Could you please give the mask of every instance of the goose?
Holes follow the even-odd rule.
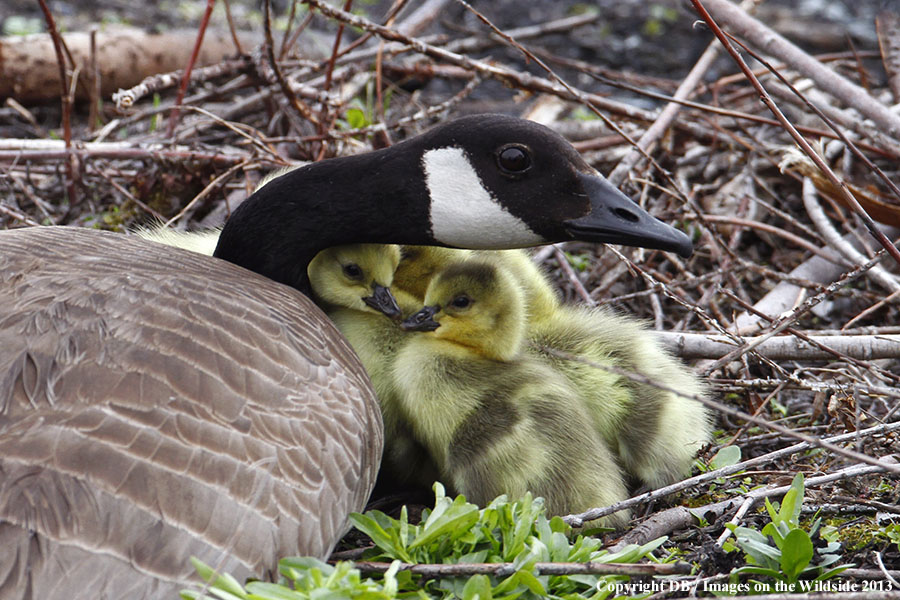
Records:
[[[160,598],[197,581],[188,558],[194,556],[237,577],[276,578],[278,557],[301,554],[325,558],[347,527],[348,512],[361,510],[374,482],[382,445],[381,418],[369,378],[346,340],[312,301],[306,266],[320,250],[349,243],[394,243],[485,248],[520,247],[570,239],[638,245],[690,255],[691,241],[682,233],[651,217],[594,171],[561,136],[537,124],[503,115],[475,115],[451,121],[386,149],[306,165],[270,181],[239,206],[225,224],[212,257],[119,234],[65,227],[35,227],[0,232],[0,543],[5,559],[0,565],[0,599],[70,598],[75,590],[84,597]]]
[[[482,507],[502,493],[518,498],[528,490],[544,498],[549,514],[565,515],[627,499],[627,490],[613,455],[593,430],[578,395],[557,372],[525,353],[526,309],[523,294],[512,275],[496,264],[472,259],[447,266],[429,283],[425,300],[426,306],[403,322],[403,328],[420,332],[403,345],[394,362],[393,373],[400,391],[400,405],[416,439],[423,444],[436,464],[441,480]],[[623,525],[628,517],[624,512],[613,515],[605,524]]]

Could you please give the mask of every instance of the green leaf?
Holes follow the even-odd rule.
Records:
[[[710,460],[710,469],[716,469],[737,464],[741,459],[741,449],[737,446],[728,446],[718,451],[714,457]]]
[[[618,552],[611,554],[607,554],[601,557],[595,558],[595,562],[608,563],[634,563],[644,558],[651,552],[663,544],[669,538],[666,536],[662,536],[643,545],[629,544]]]
[[[203,580],[210,584],[211,588],[221,590],[228,593],[230,597],[245,599],[248,597],[242,586],[234,577],[227,573],[223,574],[219,573],[214,569],[197,558],[192,556],[190,559],[193,566]]]
[[[779,550],[783,547],[785,537],[790,531],[789,527],[784,533],[775,523],[768,523],[763,528],[761,533],[765,536],[771,536]],[[786,527],[786,524],[781,524]]]
[[[780,565],[782,570],[790,582],[796,581],[800,574],[806,568],[813,556],[813,546],[808,534],[804,531],[800,529],[794,529],[785,537],[784,544],[782,548]]]
[[[492,588],[488,575],[475,575],[469,578],[463,589],[462,596],[463,600],[491,600],[493,597]]]
[[[518,571],[517,576],[518,582],[524,585],[533,593],[541,597],[547,597],[547,591],[545,587],[541,582],[539,578],[534,575],[531,571]]]
[[[255,596],[261,597],[270,600],[304,600],[307,596],[296,591],[281,585],[267,582],[257,581],[248,584],[248,590]]]
[[[456,537],[466,532],[478,521],[479,513],[478,507],[465,501],[461,495],[448,505],[444,503],[436,507],[424,524],[419,534],[408,547],[412,549],[421,547],[430,543],[437,539],[447,535],[452,535]]]
[[[805,490],[804,485],[804,479],[802,473],[797,473],[792,481],[791,488],[783,499],[779,513],[780,520],[788,523],[793,527],[798,527],[800,514]]]
[[[772,522],[776,522],[780,521],[780,517],[779,513],[777,509],[770,501],[767,496],[764,500],[766,509]]]
[[[289,557],[279,560],[279,572],[286,577],[293,580],[298,578],[311,569],[317,569],[322,573],[327,576],[334,572],[335,567],[315,557]]]
[[[814,581],[823,581],[831,578],[856,565],[852,564],[845,564],[832,569],[816,577]]]
[[[364,111],[358,108],[351,108],[347,110],[346,119],[348,124],[351,128],[358,129],[365,127],[370,124],[369,123]]]
[[[781,571],[777,569],[754,566],[744,566],[733,571],[734,574],[754,574],[767,576],[777,580],[782,580]]]

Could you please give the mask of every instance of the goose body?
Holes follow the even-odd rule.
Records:
[[[649,216],[595,173],[563,139],[544,127],[509,117],[482,115],[456,120],[383,151],[313,163],[264,184],[232,214],[218,239],[214,258],[120,235],[67,228],[35,228],[0,232],[0,545],[0,599],[95,597],[140,599],[172,596],[192,581],[191,554],[234,575],[273,578],[280,556],[303,554],[325,557],[346,528],[348,511],[361,510],[374,482],[382,443],[381,419],[369,379],[344,338],[311,301],[307,267],[314,256],[328,247],[353,243],[512,247],[569,239],[640,245],[690,253],[688,238]]]
[[[299,552],[324,557],[345,529],[346,512],[362,508],[375,477],[381,449],[381,419],[365,372],[346,342],[305,295],[231,264],[115,234],[64,228],[33,228],[0,233],[0,453],[0,598],[73,598],[73,589],[94,590],[93,598],[168,598],[195,579],[189,559],[193,555],[238,577],[276,577],[278,558]]]
[[[577,395],[563,377],[525,351],[526,305],[520,288],[511,275],[495,264],[472,259],[449,265],[431,281],[425,299],[426,307],[403,323],[405,327],[420,331],[401,348],[394,365],[401,406],[417,440],[429,450],[443,481],[475,503],[484,505],[502,493],[516,498],[529,491],[544,498],[550,514],[568,514],[614,503],[627,498],[627,491],[613,455],[590,427],[589,417]],[[607,523],[622,524],[627,518],[623,512],[607,518]]]

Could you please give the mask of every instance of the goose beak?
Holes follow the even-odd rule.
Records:
[[[400,323],[401,328],[406,331],[434,331],[441,325],[433,319],[434,315],[441,309],[437,306],[426,306]]]
[[[376,283],[373,287],[373,295],[371,296],[362,298],[363,302],[368,306],[381,313],[393,320],[400,320],[402,313],[393,295],[388,288]]]
[[[579,172],[578,176],[591,202],[591,211],[588,215],[565,222],[564,227],[568,233],[578,240],[626,245],[674,252],[687,259],[693,252],[692,241],[682,232],[652,216],[602,177]]]

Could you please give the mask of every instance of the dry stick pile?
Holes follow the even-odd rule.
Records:
[[[735,488],[743,477],[753,484],[784,484],[795,471],[807,474],[811,504],[828,504],[833,512],[849,505],[896,506],[900,493],[897,462],[877,460],[898,451],[897,422],[900,418],[900,269],[866,229],[864,212],[845,208],[855,199],[892,240],[900,234],[900,194],[890,181],[900,181],[900,117],[882,107],[900,102],[900,86],[858,87],[882,80],[896,83],[900,68],[900,29],[896,15],[886,15],[877,23],[883,54],[851,52],[812,59],[728,1],[694,2],[710,11],[708,21],[765,54],[766,67],[704,83],[705,75],[724,47],[715,39],[683,82],[641,78],[556,56],[540,48],[542,36],[596,22],[593,14],[500,33],[484,16],[485,28],[468,36],[422,35],[448,1],[429,0],[398,22],[394,11],[379,23],[309,0],[315,19],[340,24],[329,51],[315,57],[295,51],[311,21],[292,13],[288,33],[234,59],[194,70],[171,138],[163,134],[182,73],[160,74],[114,96],[117,107],[104,103],[105,124],[76,123],[70,140],[54,141],[22,103],[10,101],[17,123],[38,139],[0,139],[0,218],[5,227],[42,223],[124,228],[154,219],[189,228],[219,225],[264,172],[283,165],[372,149],[471,109],[471,95],[494,79],[509,88],[503,102],[522,99],[520,113],[566,133],[594,165],[606,172],[617,164],[610,178],[661,220],[682,224],[695,238],[697,251],[690,260],[649,250],[600,248],[574,243],[537,252],[570,300],[611,305],[652,321],[664,341],[711,377],[725,444],[740,446],[744,457],[759,457],[629,501],[631,506],[705,491],[712,480],[721,488]],[[725,496],[695,498],[708,512],[739,523],[751,504],[777,488],[714,504]],[[654,99],[660,110],[640,109],[596,93],[591,85],[573,86],[561,72]],[[693,517],[683,509],[677,516],[663,512],[629,538],[638,541],[687,526]],[[870,567],[853,571],[857,577],[882,577],[870,554],[882,549],[885,564],[898,568],[899,553],[874,544],[844,561]],[[723,532],[716,524],[688,539],[695,552]],[[787,131],[791,126],[811,144],[820,165],[798,150]],[[519,59],[502,62],[489,56],[503,45]],[[364,33],[348,40],[349,26]]]

